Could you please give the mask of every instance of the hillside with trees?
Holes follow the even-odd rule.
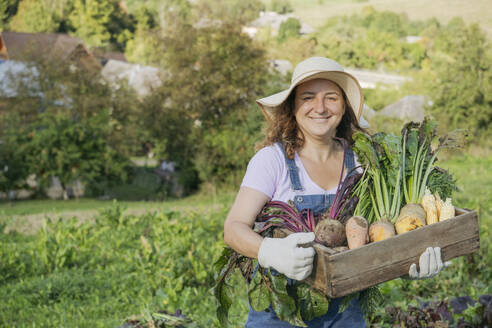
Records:
[[[112,183],[108,180],[124,181],[132,178],[131,168],[115,167],[116,177],[94,163],[85,172],[75,164],[85,158],[83,154],[75,154],[66,164],[62,158],[56,168],[40,167],[41,163],[37,157],[25,158],[24,140],[32,140],[29,153],[54,153],[69,146],[70,138],[51,145],[43,141],[43,134],[35,132],[45,127],[42,122],[55,121],[63,116],[67,130],[87,127],[101,138],[103,153],[115,152],[129,163],[130,158],[150,155],[176,164],[179,183],[189,193],[205,182],[215,185],[234,186],[239,182],[248,159],[254,152],[254,145],[261,140],[262,116],[254,103],[255,99],[280,89],[286,84],[286,78],[271,68],[269,62],[278,59],[288,60],[293,66],[306,57],[318,55],[333,58],[346,67],[398,74],[409,77],[409,82],[398,88],[381,86],[365,90],[366,103],[376,111],[408,94],[417,94],[429,97],[431,105],[426,110],[441,122],[441,129],[467,128],[474,142],[486,141],[492,118],[492,75],[490,42],[479,25],[466,23],[459,16],[444,24],[437,19],[411,20],[407,16],[366,6],[357,14],[329,17],[311,33],[300,34],[301,21],[293,16],[282,23],[278,31],[268,26],[260,28],[252,39],[242,29],[256,19],[262,10],[276,10],[279,15],[291,15],[299,4],[286,1],[263,2],[230,0],[225,2],[176,0],[164,2],[155,1],[77,0],[10,1],[2,2],[2,30],[33,33],[66,33],[81,40],[90,53],[118,52],[123,54],[130,63],[154,67],[159,70],[160,83],[144,98],[123,84],[117,91],[102,80],[99,70],[73,70],[70,63],[40,56],[28,63],[38,71],[25,85],[18,85],[18,97],[8,100],[0,115],[0,139],[9,140],[9,147],[3,148],[0,160],[4,166],[18,168],[0,174],[4,190],[8,190],[34,173],[42,184],[50,184],[45,175],[67,176],[66,181],[81,178],[95,194],[108,193]],[[43,93],[41,102],[32,97],[33,92]],[[8,129],[15,120],[21,129]],[[416,37],[416,41],[409,41],[408,36]],[[35,84],[37,91],[28,91]],[[96,153],[86,155],[101,158]],[[14,165],[22,158],[22,165]],[[55,125],[46,128],[61,129]],[[65,97],[70,102],[60,102]],[[98,128],[102,123],[107,129]]]

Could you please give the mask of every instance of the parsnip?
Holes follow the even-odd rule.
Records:
[[[435,192],[436,205],[437,215],[439,219],[441,215],[441,213],[440,215],[442,207],[444,204],[443,200],[440,197],[438,192]]]
[[[426,187],[425,191],[421,204],[424,209],[426,213],[426,221],[427,225],[431,224],[439,222],[438,221],[438,217],[435,197],[431,194],[429,189],[427,188]]]
[[[439,220],[442,221],[447,219],[452,218],[455,216],[455,209],[451,202],[451,198],[447,198],[442,207],[440,214]]]

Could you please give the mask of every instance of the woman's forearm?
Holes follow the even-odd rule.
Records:
[[[257,258],[259,248],[263,239],[260,235],[253,231],[251,227],[246,224],[242,222],[232,220],[228,220],[225,225],[224,234],[224,241],[232,248],[239,253],[248,257]]]
[[[236,197],[236,199],[224,223],[224,241],[232,248],[241,254],[253,258],[257,258],[259,249],[262,242],[263,238],[252,229],[257,215],[269,199],[266,195],[259,191],[246,187],[241,187]]]

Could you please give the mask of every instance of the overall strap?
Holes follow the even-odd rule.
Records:
[[[347,174],[349,174],[351,175],[356,173],[356,170],[352,171],[355,167],[355,161],[354,152],[349,148],[347,148],[346,153],[345,159],[345,163],[344,164],[347,169]]]
[[[294,191],[303,190],[302,186],[300,182],[299,174],[299,170],[295,163],[295,159],[289,159],[286,154],[285,150],[283,146],[279,141],[277,144],[280,148],[281,149],[285,159],[288,170],[290,180],[291,184],[291,187]]]

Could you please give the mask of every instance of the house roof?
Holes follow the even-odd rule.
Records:
[[[92,55],[98,59],[101,63],[103,67],[110,59],[115,60],[123,62],[127,62],[127,60],[125,54],[121,52],[113,51],[108,51],[105,49],[100,47],[96,47],[91,49]]]
[[[430,104],[425,96],[417,95],[409,95],[402,98],[396,102],[387,106],[381,110],[378,114],[384,116],[397,118],[406,121],[413,121],[420,122],[424,119],[425,113],[425,106]]]
[[[32,56],[40,55],[44,55],[52,57],[61,57],[61,59],[67,59],[78,47],[82,47],[90,57],[90,54],[85,47],[82,40],[65,34],[43,33],[35,33],[5,32],[5,31],[0,33],[3,45],[5,48],[7,53],[8,59],[15,60],[24,60],[28,59]]]
[[[0,98],[12,98],[17,97],[19,85],[28,85],[31,87],[28,92],[29,92],[31,96],[41,96],[41,94],[38,90],[40,85],[35,81],[39,76],[38,70],[34,67],[28,65],[22,62],[11,60],[6,61],[0,60]]]
[[[118,87],[119,80],[126,79],[129,86],[135,90],[139,96],[145,96],[149,94],[153,88],[157,88],[162,84],[159,69],[154,67],[138,65],[139,64],[133,64],[110,59],[103,68],[101,72],[102,76],[115,87]]]
[[[306,34],[313,33],[315,30],[310,26],[302,21],[292,14],[283,15],[276,12],[270,11],[260,12],[260,16],[255,20],[251,22],[249,27],[259,28],[267,26],[271,26],[274,30],[279,30],[281,23],[285,21],[290,18],[296,18],[301,23],[301,27],[299,33],[302,34]]]

